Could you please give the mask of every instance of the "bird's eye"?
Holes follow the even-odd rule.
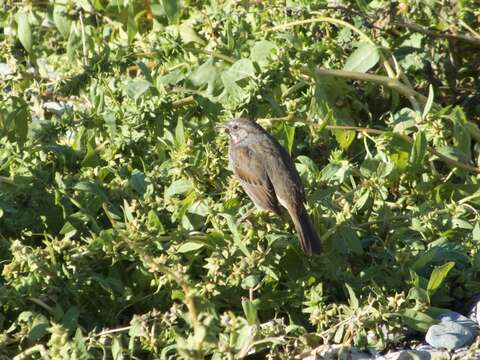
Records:
[[[233,125],[232,129],[233,127],[233,130],[238,130],[238,125]]]

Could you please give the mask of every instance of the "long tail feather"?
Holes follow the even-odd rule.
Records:
[[[316,255],[320,254],[321,250],[321,245],[319,237],[303,204],[302,204],[296,209],[287,209],[293,221],[296,230],[299,237],[302,248],[305,253],[310,256],[314,254]]]

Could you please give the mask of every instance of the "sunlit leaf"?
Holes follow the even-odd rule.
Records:
[[[18,37],[21,43],[27,52],[31,53],[32,51],[33,40],[32,39],[32,31],[29,20],[29,13],[26,11],[19,11],[16,15],[16,19],[18,26]]]
[[[377,47],[369,43],[362,43],[349,57],[346,62],[344,66],[344,70],[360,72],[365,72],[367,71],[377,64],[380,58],[379,52]]]
[[[451,269],[455,266],[455,262],[451,261],[450,261],[441,266],[436,266],[432,272],[430,276],[430,277],[427,288],[428,292],[432,294],[436,292],[441,285]]]

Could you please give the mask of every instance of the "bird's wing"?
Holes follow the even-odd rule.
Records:
[[[248,195],[257,206],[263,209],[279,213],[279,204],[272,184],[263,165],[264,159],[262,159],[254,152],[247,147],[237,147],[235,150],[235,158],[233,162],[234,172],[240,180],[242,186]]]

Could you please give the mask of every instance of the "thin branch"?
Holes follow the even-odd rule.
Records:
[[[292,22],[276,26],[267,31],[274,31],[283,30],[287,28],[305,24],[320,22],[326,22],[346,27],[357,33],[361,38],[370,44],[377,47],[378,46],[367,34],[348,22],[334,18],[321,16],[316,18]],[[396,80],[400,83],[402,83],[396,79],[400,78],[403,82],[405,87],[407,87],[414,91],[413,87],[405,74],[401,70],[396,74],[392,67],[389,60],[388,60],[381,51],[380,55],[382,59],[382,64],[386,71],[389,78]],[[415,96],[407,96],[413,107],[416,112],[420,113],[420,107]],[[312,11],[312,14],[321,14],[320,12]]]
[[[395,21],[394,26],[406,28],[415,32],[422,33],[433,37],[466,42],[476,46],[480,46],[480,39],[475,38],[463,35],[454,34],[436,31],[422,26],[417,24],[403,21]]]
[[[182,99],[177,100],[172,103],[172,106],[175,108],[181,107],[195,103],[195,100],[193,96],[189,96]]]
[[[476,167],[460,162],[449,157],[439,152],[432,147],[428,146],[427,151],[436,156],[448,165],[475,173],[480,174],[480,168]],[[325,128],[333,130],[348,130],[363,133],[370,133],[379,135],[389,133],[390,131],[385,130],[368,128],[364,127],[351,126],[333,125],[327,125]],[[284,117],[276,118],[261,118],[256,120],[261,122],[276,121],[296,121],[301,122],[307,125],[315,126],[319,126],[319,124],[304,120],[300,119],[293,114]],[[394,134],[398,136],[405,140],[411,144],[413,144],[413,139],[406,135],[396,133]]]
[[[231,64],[235,63],[238,60],[234,58],[217,52],[204,49],[194,48],[190,47],[186,47],[185,50],[193,53],[197,53],[209,55],[216,58],[223,60]]]
[[[119,327],[121,328],[116,328],[105,330],[99,333],[93,335],[87,338],[87,340],[95,338],[120,332],[122,332],[130,330],[132,326],[130,324],[129,326]]]
[[[432,147],[428,146],[427,151],[436,156],[448,165],[462,169],[479,174],[480,174],[480,168],[476,167],[460,162],[449,157],[439,152]],[[362,132],[378,134],[388,133],[388,131],[381,130],[368,128],[351,126],[347,126],[327,125],[327,129],[338,129],[349,130],[358,132]],[[398,136],[412,144],[413,144],[413,139],[406,135],[395,133]]]
[[[47,310],[50,314],[54,314],[55,313],[54,309],[41,300],[37,298],[33,297],[29,297],[28,300]]]
[[[396,79],[390,78],[386,76],[357,72],[342,70],[326,69],[318,67],[313,70],[305,66],[301,66],[300,71],[304,74],[311,76],[315,75],[322,76],[332,76],[352,80],[367,81],[382,84],[398,92],[408,98],[415,97],[424,105],[428,98]]]
[[[31,358],[33,354],[38,353],[40,353],[41,358],[44,360],[49,360],[50,358],[46,349],[44,345],[40,344],[37,344],[27,349],[13,357],[13,360],[22,360]]]
[[[357,33],[363,39],[373,45],[376,46],[376,45],[370,38],[370,37],[356,27],[349,23],[342,20],[337,19],[328,17],[319,17],[310,19],[291,22],[279,25],[266,30],[269,32],[275,32],[280,30],[284,30],[295,26],[308,24],[320,22],[326,22],[346,27]],[[316,13],[315,11],[311,13]]]

